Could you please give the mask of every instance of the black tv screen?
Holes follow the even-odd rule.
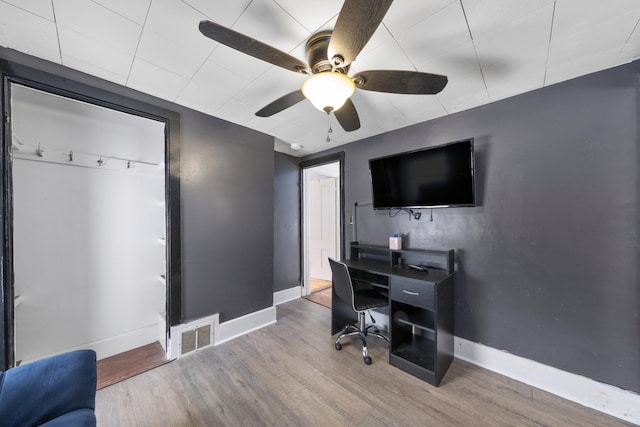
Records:
[[[371,177],[374,209],[420,208],[467,206],[475,206],[474,175],[474,159],[473,138],[438,146],[369,160],[369,167]]]

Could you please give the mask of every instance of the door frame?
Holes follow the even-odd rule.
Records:
[[[344,228],[345,224],[344,219],[345,215],[344,172],[344,165],[345,153],[343,151],[336,153],[313,159],[303,161],[299,163],[300,169],[299,181],[301,185],[300,210],[301,225],[300,230],[300,256],[301,276],[300,281],[302,288],[301,292],[303,296],[310,294],[309,272],[307,240],[305,234],[305,226],[307,219],[305,215],[305,202],[307,195],[306,183],[304,179],[304,171],[311,168],[337,162],[339,166],[339,179],[338,194],[339,210],[337,225],[339,233],[338,244],[338,257],[344,260]]]
[[[150,106],[141,102],[121,96],[58,76],[12,63],[0,62],[1,84],[1,119],[0,146],[2,150],[0,154],[0,183],[2,190],[0,201],[0,215],[2,219],[3,232],[0,253],[0,294],[1,298],[0,311],[0,370],[5,370],[15,366],[15,329],[14,296],[13,243],[13,191],[12,178],[13,172],[11,118],[11,84],[18,84],[41,91],[153,120],[164,123],[165,220],[166,234],[166,338],[170,339],[170,327],[181,322],[181,252],[180,219],[180,157],[179,120],[177,114]],[[160,114],[149,113],[148,110],[159,110]]]

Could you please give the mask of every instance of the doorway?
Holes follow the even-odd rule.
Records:
[[[167,278],[167,239],[165,169],[166,123],[162,120],[143,117],[37,89],[16,83],[11,83],[11,113],[13,232],[14,356],[15,364],[25,363],[79,348],[91,348],[102,359],[156,342],[162,347],[166,346]]]
[[[330,303],[331,291],[331,272],[327,258],[342,259],[342,243],[343,181],[343,153],[339,155],[321,159],[301,164],[303,189],[302,207],[303,227],[303,296],[317,295],[315,299]],[[323,306],[327,304],[320,302]]]

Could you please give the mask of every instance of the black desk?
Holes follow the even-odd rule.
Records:
[[[389,363],[436,386],[440,383],[453,358],[453,310],[454,268],[453,261],[454,251],[394,250],[379,246],[365,245],[353,242],[351,246],[351,259],[342,261],[348,266],[352,279],[366,281],[371,285],[388,290],[389,300],[388,312],[390,341]],[[332,334],[339,332],[345,325],[356,321],[357,317],[354,311],[340,300],[334,293],[332,299]],[[427,266],[427,271],[419,271],[407,266],[411,264]]]

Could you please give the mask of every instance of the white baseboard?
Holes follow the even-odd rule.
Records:
[[[108,338],[90,343],[85,346],[78,348],[90,348],[96,351],[97,358],[98,360],[118,354],[136,348],[152,343],[158,340],[158,324],[153,324],[148,326],[113,337]]]
[[[237,337],[271,324],[276,323],[276,308],[272,306],[250,314],[224,322],[219,324],[219,330],[215,337],[214,345],[218,345]]]
[[[21,363],[27,363],[75,350],[86,349],[91,349],[95,351],[98,360],[108,357],[139,347],[152,343],[158,340],[157,332],[158,328],[158,324],[154,324],[118,335],[72,347],[63,349],[57,352],[41,355],[33,359],[22,359]]]
[[[273,305],[275,306],[301,297],[302,290],[302,286],[296,286],[291,288],[280,291],[274,292],[273,297]]]
[[[586,377],[571,373],[518,356],[461,338],[454,337],[455,357],[509,377],[566,399],[632,423],[640,425],[640,396],[636,393],[590,379]]]

